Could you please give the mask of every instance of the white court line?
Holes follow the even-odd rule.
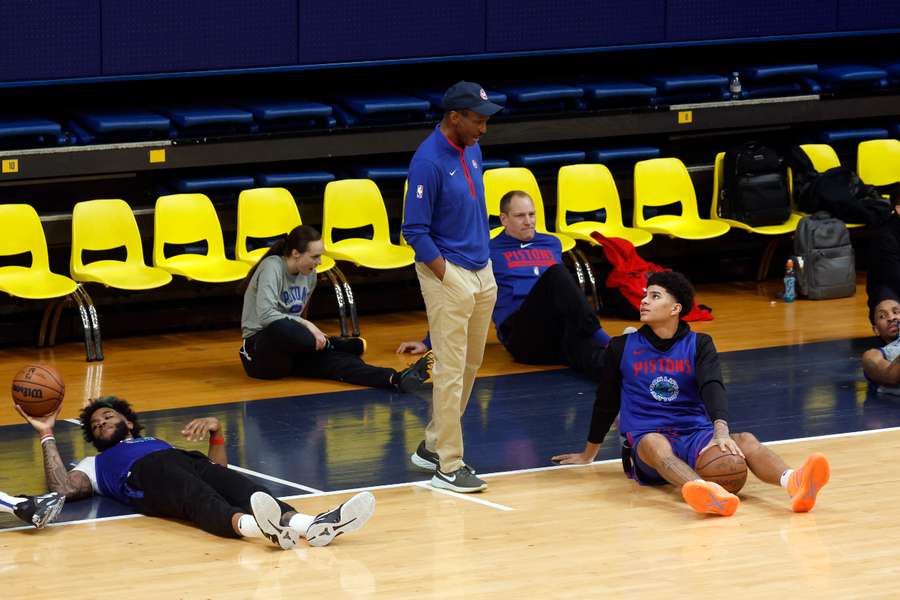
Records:
[[[314,493],[322,493],[322,490],[321,490],[272,476],[248,469],[229,464],[228,468],[238,472],[281,484],[298,489]]]
[[[349,494],[354,492],[382,490],[418,486],[423,486],[430,480],[406,482],[328,491],[318,491],[307,494],[280,497],[281,500],[288,500]],[[885,428],[841,433],[765,442],[764,445],[775,445],[827,439],[862,436],[896,431],[900,430],[900,427]],[[595,462],[583,465],[555,465],[477,475],[484,478],[505,476],[517,474],[532,473],[572,468],[582,468],[602,464],[607,464],[620,461],[619,457]],[[145,516],[140,514],[134,514],[115,517],[107,517],[55,523],[48,526],[55,527],[120,519],[125,518],[133,518]],[[28,525],[0,530],[0,534],[7,532],[34,528]]]
[[[110,521],[137,518],[146,516],[139,513],[104,517],[99,517],[88,519],[51,523],[44,527],[58,527],[81,524],[89,524]],[[5,529],[0,529],[0,534],[7,532],[26,530],[34,530],[33,525],[24,525]]]
[[[80,420],[73,418],[69,418],[67,419],[63,419],[61,420],[73,424],[77,426],[81,426],[81,424]]]
[[[455,498],[472,502],[493,508],[503,511],[513,511],[513,508],[500,504],[481,499],[482,498],[472,495],[459,493],[448,490],[433,487],[428,482],[418,482],[417,486],[434,492],[444,494]]]

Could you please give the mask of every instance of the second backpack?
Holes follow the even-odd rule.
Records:
[[[724,159],[724,176],[718,201],[718,217],[739,221],[753,227],[782,224],[787,221],[791,214],[790,201],[783,162],[774,150],[756,142],[747,142],[726,152]]]

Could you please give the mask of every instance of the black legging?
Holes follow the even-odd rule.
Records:
[[[251,377],[262,379],[277,379],[291,375],[305,377],[330,379],[362,386],[385,388],[392,388],[391,378],[397,373],[394,369],[371,366],[354,354],[329,349],[317,351],[313,334],[301,323],[286,318],[271,323],[262,330],[245,340],[241,360],[246,373]]]
[[[601,369],[605,347],[592,338],[592,334],[601,326],[587,300],[564,265],[557,264],[544,271],[517,311],[505,320],[500,327],[504,345],[516,361],[528,364],[565,364],[596,379]]]
[[[169,449],[151,453],[135,462],[129,476],[128,485],[143,492],[143,498],[132,500],[135,508],[146,515],[180,519],[192,522],[207,532],[224,537],[240,537],[232,528],[232,517],[239,513],[253,514],[249,499],[253,493],[259,491],[270,493],[266,488],[237,472],[212,462],[203,453]],[[283,513],[296,510],[285,503],[278,501]]]

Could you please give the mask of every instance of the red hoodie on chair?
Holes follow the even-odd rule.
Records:
[[[612,264],[613,268],[606,281],[606,287],[618,290],[627,303],[634,308],[636,316],[645,291],[647,278],[650,273],[670,270],[644,260],[638,255],[634,246],[630,241],[619,238],[609,238],[596,231],[590,234],[601,246],[608,261]],[[681,318],[686,321],[708,321],[713,320],[711,308],[701,307],[695,297],[694,305],[689,313]]]

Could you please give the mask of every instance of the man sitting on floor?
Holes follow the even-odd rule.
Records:
[[[528,364],[564,364],[595,379],[602,368],[603,353],[609,339],[585,297],[562,262],[560,241],[555,236],[535,232],[535,210],[532,198],[523,191],[509,191],[500,200],[500,220],[505,230],[490,241],[491,262],[498,288],[497,301],[492,315],[498,338],[516,361]],[[424,352],[428,349],[427,339],[423,342],[402,342],[397,352]]]
[[[863,371],[871,390],[900,396],[900,336],[900,303],[892,293],[883,293],[881,298],[870,311],[869,318],[875,334],[883,346],[867,350],[862,356]]]
[[[89,402],[79,415],[84,439],[95,446],[99,454],[82,460],[68,473],[56,446],[53,429],[58,411],[45,417],[30,417],[17,405],[17,410],[40,436],[46,478],[49,489],[71,501],[97,494],[113,498],[147,515],[186,520],[215,535],[234,538],[248,537],[265,538],[283,549],[292,549],[303,536],[311,546],[325,546],[339,535],[361,528],[374,512],[374,495],[364,491],[333,510],[313,516],[300,513],[290,506],[273,498],[265,488],[228,467],[221,424],[213,417],[193,419],[183,429],[181,434],[191,442],[209,438],[208,454],[177,449],[157,438],[142,436],[138,416],[126,401],[110,395]]]
[[[614,419],[621,408],[619,430],[627,443],[623,459],[628,475],[643,485],[658,485],[667,482],[680,487],[684,500],[697,512],[729,516],[737,510],[741,500],[716,483],[704,480],[693,470],[699,458],[710,447],[717,446],[724,452],[743,456],[750,470],[762,481],[787,488],[794,512],[807,512],[813,508],[818,493],[829,480],[830,468],[823,454],[813,453],[800,469],[794,470],[750,433],[730,433],[727,421],[727,399],[716,349],[710,335],[693,332],[681,316],[689,312],[694,298],[692,286],[682,274],[675,272],[657,272],[648,277],[646,293],[640,305],[640,317],[644,326],[635,333],[613,338],[608,346],[593,411],[588,441],[581,452],[553,456],[552,461],[564,464],[586,464],[593,461]]]

